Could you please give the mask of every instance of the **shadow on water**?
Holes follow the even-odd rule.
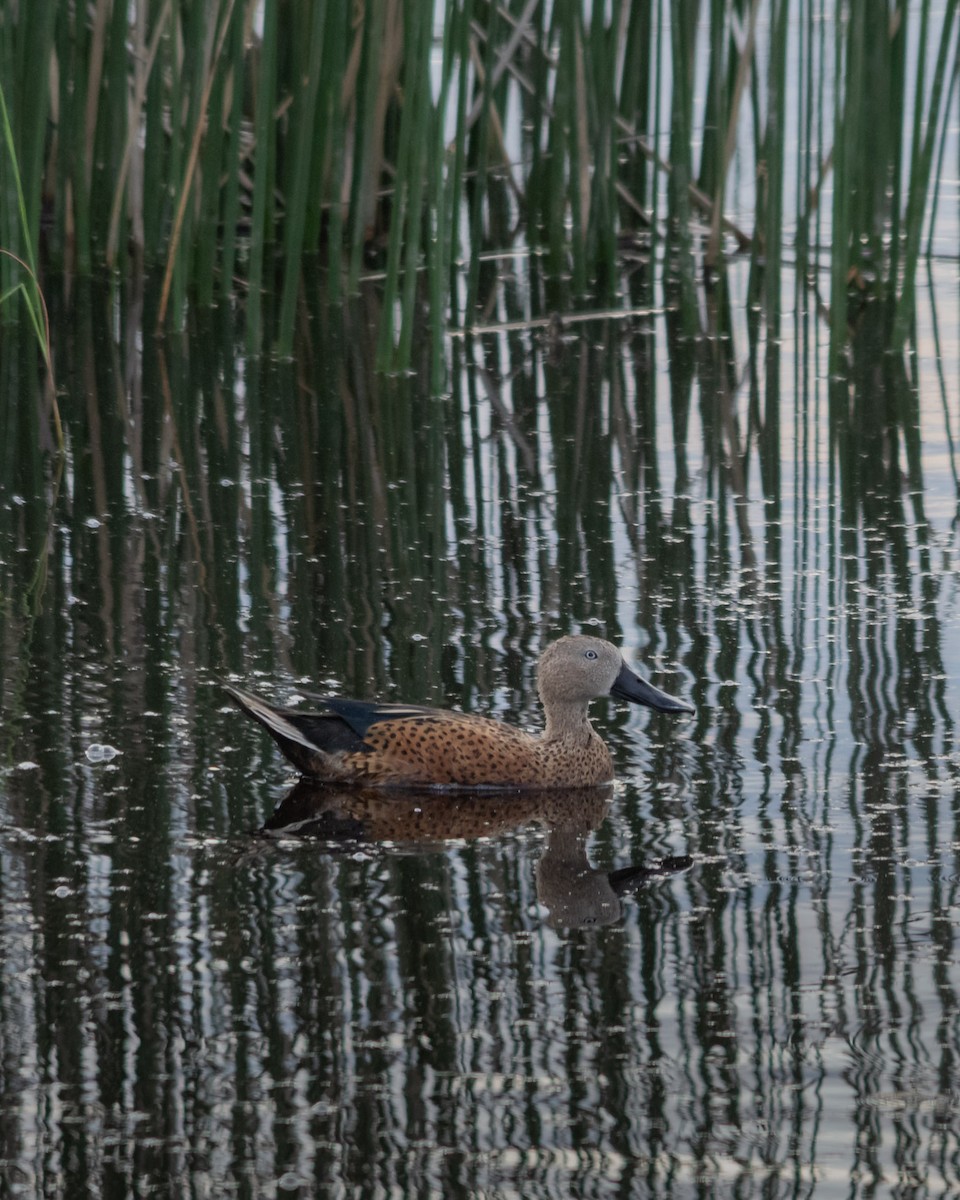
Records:
[[[867,312],[841,373],[826,374],[830,338],[807,308],[783,315],[778,344],[737,323],[738,295],[704,297],[697,336],[669,312],[507,329],[524,307],[491,267],[503,328],[450,342],[448,393],[430,393],[428,362],[408,377],[375,374],[378,298],[368,291],[341,311],[305,295],[292,363],[245,360],[231,314],[200,319],[185,337],[153,340],[155,298],[82,287],[54,318],[68,454],[59,475],[46,468],[37,384],[25,357],[0,355],[0,1176],[26,1194],[381,1194],[850,1196],[895,1186],[912,1198],[956,1188],[960,982],[953,959],[960,912],[956,479],[952,436],[956,343],[945,343],[945,371],[876,354]],[[618,789],[565,823],[566,799],[414,803],[416,837],[398,836],[398,810],[376,796],[324,794],[317,838],[252,839],[287,782],[267,738],[226,710],[214,678],[456,707],[538,727],[533,667],[543,640],[579,628],[616,640],[668,691],[691,697],[698,715],[686,724],[598,702],[591,712],[616,761]],[[627,899],[656,863],[672,875]]]

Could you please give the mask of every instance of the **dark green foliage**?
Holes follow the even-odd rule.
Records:
[[[649,265],[630,286],[649,296],[655,260],[687,334],[699,330],[697,278],[722,269],[724,254],[752,249],[751,305],[776,339],[784,252],[796,227],[799,262],[807,265],[823,187],[832,188],[831,312],[835,354],[847,343],[851,302],[880,301],[891,342],[901,348],[909,335],[917,260],[956,81],[958,0],[932,11],[928,0],[773,2],[760,16],[756,0],[622,0],[605,6],[448,0],[445,22],[415,0],[371,0],[353,5],[295,0],[73,4],[8,4],[0,15],[0,81],[9,100],[32,249],[39,250],[41,199],[48,223],[42,265],[87,274],[105,263],[126,274],[143,264],[165,264],[168,277],[159,319],[180,327],[188,301],[204,309],[243,289],[250,349],[291,350],[304,257],[317,254],[328,269],[328,293],[355,292],[369,267],[386,274],[378,363],[409,370],[415,324],[426,307],[438,378],[444,329],[481,321],[500,271],[480,268],[484,251],[505,251],[516,238],[546,251],[550,276],[572,281],[572,298],[612,304],[625,291],[623,244],[646,253]],[[0,246],[23,250],[6,161],[0,163]],[[0,266],[4,295],[17,283],[16,268],[9,259]],[[261,297],[277,288],[276,319],[266,323]],[[787,140],[793,97],[804,116]],[[465,305],[455,294],[465,255]],[[785,181],[794,175],[807,185],[784,193]],[[736,202],[744,230],[727,219]],[[813,35],[832,20],[833,39]],[[729,199],[734,174],[742,193]]]

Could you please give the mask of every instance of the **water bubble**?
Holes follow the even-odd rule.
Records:
[[[93,743],[86,749],[86,757],[89,761],[94,763],[109,762],[121,753],[118,749],[108,744],[98,743]]]

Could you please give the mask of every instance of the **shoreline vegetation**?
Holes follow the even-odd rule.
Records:
[[[242,302],[248,351],[289,357],[311,260],[323,266],[324,296],[333,303],[375,273],[383,293],[376,365],[383,370],[410,370],[415,332],[426,327],[439,383],[446,337],[490,320],[489,256],[523,252],[537,258],[544,278],[562,281],[566,308],[653,304],[660,293],[691,336],[703,330],[701,287],[713,292],[721,337],[729,319],[724,267],[730,257],[748,257],[751,336],[778,337],[783,269],[789,265],[830,326],[832,362],[840,361],[863,306],[874,305],[879,340],[896,353],[912,342],[918,264],[934,251],[939,185],[958,101],[958,1],[884,4],[882,21],[874,3],[622,0],[591,19],[588,6],[448,0],[442,22],[431,6],[400,0],[340,5],[324,0],[229,0],[181,6],[168,1],[63,3],[11,5],[0,18],[0,81],[9,115],[0,173],[0,297],[33,294],[23,270],[76,277],[109,270],[124,280],[145,270],[161,279],[157,329],[182,329],[188,308]],[[531,321],[557,310],[555,284],[529,300]],[[18,304],[3,305],[4,320],[16,319]]]

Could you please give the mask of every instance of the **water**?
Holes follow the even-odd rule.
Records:
[[[677,339],[666,315],[500,334],[450,346],[450,394],[434,399],[419,377],[387,379],[372,372],[377,313],[371,296],[343,311],[317,310],[288,366],[245,362],[229,318],[200,324],[183,340],[154,341],[149,297],[81,291],[55,337],[69,452],[60,476],[43,476],[28,354],[2,361],[0,925],[0,1195],[659,1197],[941,1195],[958,1188],[960,835],[960,624],[955,453],[958,364],[955,264],[942,263],[922,309],[916,388],[862,339],[846,383],[830,382],[816,312],[799,310],[751,366],[740,348],[733,389],[720,343]],[[594,796],[403,798],[299,790],[268,738],[238,714],[215,685],[224,675],[282,699],[302,688],[460,707],[536,727],[535,658],[545,639],[578,628],[613,638],[664,688],[697,704],[696,717],[673,719],[598,701],[593,713],[617,761],[617,786]]]

